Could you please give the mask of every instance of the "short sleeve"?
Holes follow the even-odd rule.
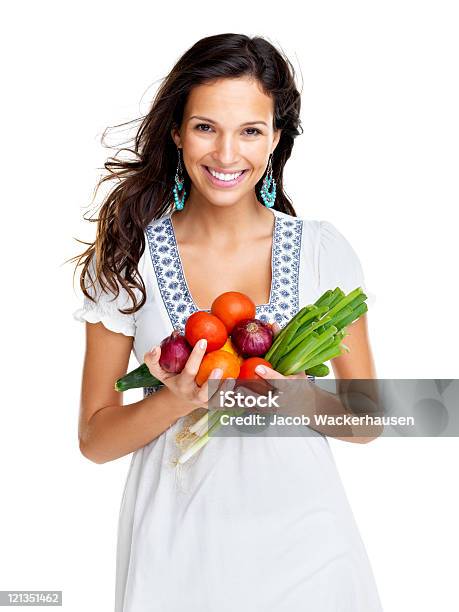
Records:
[[[317,269],[321,294],[327,290],[339,287],[347,294],[360,286],[367,296],[367,304],[370,308],[376,300],[375,295],[367,289],[363,269],[359,257],[347,239],[337,229],[333,224],[327,221],[319,221],[319,233],[317,249]]]
[[[83,294],[83,303],[82,307],[73,312],[73,317],[76,321],[93,323],[102,322],[105,327],[114,332],[121,333],[127,336],[135,336],[136,325],[135,324],[135,315],[123,314],[118,310],[132,307],[132,301],[125,289],[118,282],[119,294],[116,298],[113,293],[104,291],[103,290],[98,280],[93,287],[90,279],[86,277],[87,281],[86,288],[91,297],[95,298],[95,303]],[[88,267],[92,280],[95,280],[95,255],[93,254]]]

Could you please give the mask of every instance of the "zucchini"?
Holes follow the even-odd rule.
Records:
[[[323,377],[328,375],[330,371],[328,366],[322,363],[306,370],[305,369],[305,374],[317,377]]]
[[[155,377],[151,375],[147,365],[144,363],[138,367],[117,380],[114,387],[116,391],[121,392],[134,388],[151,387],[156,387],[164,384]]]

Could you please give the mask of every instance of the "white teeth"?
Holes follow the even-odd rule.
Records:
[[[220,180],[225,181],[229,181],[233,180],[238,177],[243,173],[243,171],[229,174],[227,173],[224,174],[216,172],[212,169],[208,168],[209,171],[212,175]]]

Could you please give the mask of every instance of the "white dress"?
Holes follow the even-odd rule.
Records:
[[[118,533],[115,612],[341,612],[378,612],[382,609],[371,566],[340,479],[326,435],[299,437],[214,437],[183,466],[177,467],[176,460],[181,451],[175,439],[188,417],[183,417],[157,438],[133,453],[121,503]],[[365,289],[363,271],[355,251],[341,233],[328,221],[307,220],[270,209],[275,216],[272,257],[272,283],[269,303],[257,306],[257,318],[268,321],[278,321],[281,327],[303,306],[312,303],[327,289],[340,286],[346,294],[360,285],[369,297],[369,307],[374,299]],[[183,330],[188,315],[197,310],[186,282],[169,213],[146,227],[146,248],[138,266],[147,290],[147,302],[135,315],[123,315],[116,310],[132,303],[123,291],[115,301],[99,291],[97,305],[88,300],[73,315],[78,321],[101,322],[110,330],[134,337],[133,351],[140,365],[146,352],[177,328]],[[145,388],[144,397],[154,390]]]

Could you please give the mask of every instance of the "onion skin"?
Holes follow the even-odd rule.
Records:
[[[257,319],[244,319],[235,325],[231,334],[231,339],[238,352],[249,357],[256,356],[264,356],[271,346],[273,342],[273,332],[270,325]]]
[[[174,330],[171,335],[163,339],[160,344],[161,352],[159,364],[162,369],[170,373],[178,373],[182,371],[192,350],[190,345],[180,331]]]

